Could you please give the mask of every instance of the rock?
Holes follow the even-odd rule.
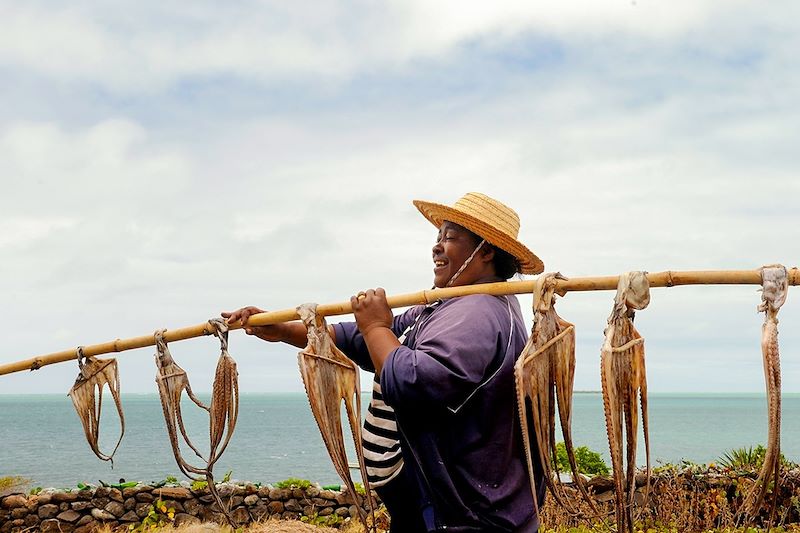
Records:
[[[285,510],[283,502],[279,501],[270,501],[267,506],[270,514],[282,514]]]
[[[168,509],[171,508],[177,513],[178,512],[185,512],[184,506],[180,502],[173,500],[162,500],[162,503],[167,506]]]
[[[355,505],[350,505],[348,509],[349,515],[352,517],[357,517],[360,515],[359,508]]]
[[[235,486],[228,484],[219,484],[217,487],[218,494],[222,497],[227,497],[233,495],[235,490]]]
[[[66,511],[70,509],[70,506],[71,504],[67,502],[61,502],[59,505],[59,510],[62,511]]]
[[[120,521],[123,522],[138,522],[139,518],[137,514],[132,510],[127,511],[124,515],[120,517]]]
[[[302,514],[307,517],[313,517],[316,511],[316,508],[312,505],[305,505],[302,510]]]
[[[38,516],[42,519],[47,519],[54,518],[59,512],[59,506],[52,504],[47,504],[39,507],[38,512]]]
[[[76,527],[79,527],[88,525],[92,525],[96,524],[96,522],[91,515],[85,515],[76,523]]]
[[[99,521],[111,521],[117,519],[114,515],[107,511],[103,509],[94,508],[91,512],[92,517]]]
[[[133,497],[138,493],[140,492],[141,488],[139,487],[127,487],[122,490],[122,495],[125,499]]]
[[[109,487],[105,487],[101,486],[102,487],[97,487],[97,488],[94,493],[94,497],[97,498],[105,497],[109,497],[109,495],[111,490]]]
[[[247,483],[244,488],[246,494],[248,495],[252,494],[256,494],[259,490],[257,486],[251,483]]]
[[[81,514],[73,510],[69,510],[60,513],[57,517],[58,520],[72,523],[76,521],[81,518]]]
[[[273,489],[269,491],[268,496],[270,500],[277,500],[284,501],[289,498],[289,493],[288,489]]]
[[[336,498],[336,494],[334,491],[330,490],[322,490],[319,495],[319,497],[328,500],[335,500]]]
[[[183,513],[179,513],[175,515],[174,526],[176,528],[180,528],[186,526],[194,525],[198,525],[202,522],[198,518],[189,514]]]
[[[135,499],[139,502],[152,502],[156,499],[155,498],[151,493],[147,492],[140,492],[135,495]]]
[[[606,491],[595,496],[595,500],[598,502],[602,503],[607,502],[613,500],[615,496],[614,491]]]
[[[77,501],[70,504],[70,508],[75,511],[81,511],[89,509],[93,506],[91,502],[83,501]]]
[[[355,503],[352,496],[349,492],[343,491],[338,494],[335,497],[336,502],[340,505],[351,505]]]
[[[319,496],[320,492],[321,492],[320,489],[314,486],[310,486],[306,491],[306,496],[310,498],[313,498]]]
[[[28,528],[32,528],[38,525],[40,521],[39,517],[35,514],[30,514],[25,517],[25,526]]]
[[[193,516],[198,516],[202,507],[201,503],[196,499],[192,498],[184,501],[183,505],[185,513],[187,513]]]
[[[334,510],[333,507],[326,507],[319,510],[318,515],[320,516],[327,516],[333,514]]]
[[[125,514],[125,509],[123,504],[119,502],[115,501],[111,501],[111,502],[107,504],[104,508],[104,510],[110,513],[115,517],[118,518]]]
[[[27,499],[25,496],[16,494],[8,496],[2,499],[2,507],[9,509],[20,508],[24,507],[27,508]]]
[[[28,511],[27,506],[25,507],[19,507],[11,509],[11,515],[12,519],[19,519],[23,518],[28,515]]]
[[[183,500],[193,497],[189,489],[181,487],[163,487],[154,490],[153,492],[155,496],[162,499]]]
[[[275,490],[276,489],[271,489],[267,486],[263,486],[258,489],[258,494],[260,498],[270,498],[271,490]]]
[[[74,533],[93,533],[97,528],[97,523],[93,520],[89,520],[85,525],[78,527],[74,531]]]
[[[151,508],[151,504],[145,502],[141,502],[136,505],[135,510],[137,516],[141,519],[145,518],[148,515]]]
[[[231,497],[228,503],[228,507],[231,508],[237,507],[243,504],[244,500],[244,497],[235,495]]]
[[[128,497],[124,502],[124,508],[129,511],[135,509],[136,503],[137,503],[135,498],[133,497]]]
[[[349,517],[350,515],[349,511],[347,507],[341,506],[343,507],[339,507],[335,510],[335,514],[341,517]]]
[[[86,500],[90,500],[93,497],[94,493],[91,489],[85,489],[78,491],[76,494],[78,499]]]
[[[209,494],[206,495],[198,497],[200,501],[206,504],[209,504],[215,501],[213,497]]]
[[[10,533],[11,530],[13,526],[12,523],[13,521],[9,520],[5,520],[1,522],[0,523],[0,533]]]
[[[59,520],[55,519],[48,519],[41,522],[40,527],[41,533],[61,533],[62,529]],[[70,524],[69,526],[70,528],[75,527]]]
[[[268,506],[259,500],[258,504],[250,509],[250,512],[252,516],[254,521],[259,521],[267,518],[270,514]]]
[[[66,502],[70,503],[78,500],[78,496],[76,493],[66,492],[56,492],[52,494],[51,501],[60,503],[62,502]]]
[[[115,501],[120,502],[120,503],[124,501],[124,498],[121,491],[119,489],[115,488],[110,488],[108,496],[111,500]]]
[[[284,506],[286,511],[294,512],[298,513],[302,511],[302,507],[296,499],[292,498],[287,501]]]
[[[305,496],[305,492],[303,489],[297,488],[293,488],[295,489],[291,489],[291,494],[292,498],[297,499],[299,500],[304,498]]]
[[[231,514],[233,521],[238,524],[245,524],[250,522],[250,515],[245,507],[236,507]]]
[[[260,500],[259,496],[256,494],[250,494],[243,499],[244,504],[249,506],[251,507],[256,505]]]
[[[282,513],[281,518],[284,520],[298,520],[299,518],[299,514],[294,512],[290,512],[286,511],[286,512]]]
[[[106,497],[96,497],[91,500],[91,503],[93,507],[101,509],[103,508],[111,502],[110,498]]]
[[[37,503],[39,506],[49,504],[52,500],[52,494],[48,493],[40,493],[37,497]]]
[[[334,506],[336,502],[334,501],[329,500],[316,497],[318,498],[312,498],[311,501],[312,504],[318,507],[332,507]]]

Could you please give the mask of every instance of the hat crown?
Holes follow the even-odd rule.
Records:
[[[512,209],[506,205],[484,194],[475,192],[471,192],[466,194],[454,204],[454,209],[478,219],[491,223],[496,229],[515,239],[519,238],[520,220],[518,214]]]
[[[443,221],[449,221],[460,225],[471,231],[489,243],[509,253],[520,262],[520,272],[527,274],[539,274],[545,269],[543,263],[534,253],[518,240],[520,221],[518,214],[508,206],[482,193],[470,192],[463,196],[451,206],[414,199],[414,204],[424,217],[437,227],[440,227]]]

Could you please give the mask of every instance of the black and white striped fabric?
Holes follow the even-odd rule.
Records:
[[[372,397],[367,413],[362,434],[362,444],[368,481],[372,487],[381,487],[398,475],[403,465],[403,459],[400,447],[399,432],[395,413],[393,409],[384,402],[377,374],[373,383]],[[442,302],[437,301],[427,305],[425,310],[418,315],[416,319],[402,334],[398,339],[400,343],[413,347],[417,329]]]
[[[372,487],[379,487],[384,485],[396,476],[400,471],[403,465],[403,460],[400,448],[399,434],[394,410],[384,403],[379,382],[376,377],[373,386],[372,396],[365,420],[362,436],[362,443],[368,480]]]

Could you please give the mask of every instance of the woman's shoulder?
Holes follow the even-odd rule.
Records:
[[[515,296],[497,296],[486,294],[473,294],[445,300],[442,305],[443,309],[447,309],[451,312],[491,315],[501,314],[507,316],[509,306],[518,308],[519,304]]]

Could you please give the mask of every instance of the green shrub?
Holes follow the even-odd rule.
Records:
[[[296,478],[286,478],[288,479],[275,483],[275,487],[280,488],[294,488],[307,489],[312,483],[308,480]]]
[[[585,446],[581,446],[574,449],[575,457],[579,472],[588,475],[608,475],[610,471],[599,453],[592,450]],[[556,456],[558,467],[561,472],[571,472],[565,445],[562,441],[556,444]]]

